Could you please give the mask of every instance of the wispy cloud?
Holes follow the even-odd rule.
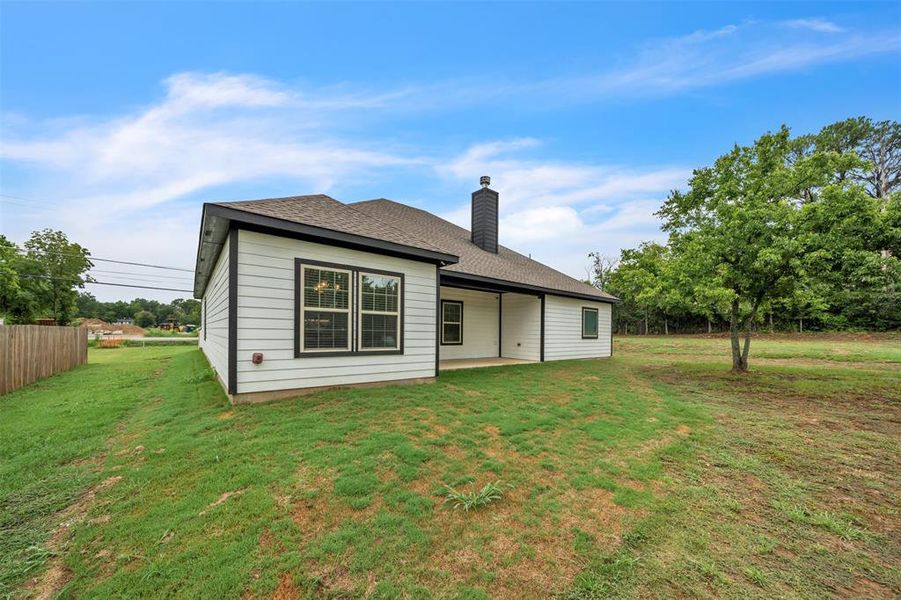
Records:
[[[617,244],[630,244],[658,234],[654,210],[669,189],[683,185],[689,170],[681,165],[635,166],[554,159],[554,148],[523,132],[523,137],[477,143],[441,150],[425,142],[415,146],[400,143],[408,114],[439,113],[458,106],[508,105],[540,109],[567,103],[601,102],[639,97],[658,97],[732,82],[899,51],[901,40],[894,30],[855,31],[818,17],[781,22],[745,22],[644,43],[619,63],[601,71],[526,81],[472,79],[424,82],[374,89],[353,85],[314,87],[247,74],[184,72],[163,80],[160,97],[137,109],[101,117],[73,115],[43,122],[4,113],[0,155],[6,172],[23,174],[14,190],[6,181],[3,192],[42,201],[22,210],[0,204],[5,229],[23,232],[39,225],[61,226],[77,237],[91,237],[95,253],[184,264],[193,253],[196,210],[176,201],[254,184],[277,181],[292,190],[327,192],[366,180],[375,194],[379,181],[412,170],[432,170],[453,186],[474,185],[481,174],[490,174],[501,193],[503,239],[523,250],[536,240],[557,239],[555,245],[543,244],[549,262],[578,275],[582,265],[564,264],[594,248],[614,252]],[[159,225],[159,209],[165,207],[167,244],[125,244],[127,240],[152,240]],[[462,204],[446,211],[453,220],[466,223],[469,211]],[[393,119],[389,135],[376,122],[385,116]]]
[[[793,20],[783,21],[782,25],[789,28],[800,29],[807,29],[818,32],[825,33],[836,33],[843,32],[844,28],[829,20],[821,18],[803,18]]]
[[[783,23],[746,22],[709,31],[699,31],[680,37],[653,41],[645,45],[635,59],[607,73],[581,79],[578,83],[581,88],[599,94],[621,93],[632,96],[668,94],[690,89],[713,86],[761,76],[799,70],[827,63],[849,61],[870,55],[896,53],[901,49],[901,36],[890,30],[877,30],[864,33],[847,32],[834,23],[820,19],[802,19]],[[796,28],[794,36],[786,37],[783,27]]]
[[[474,185],[482,174],[491,174],[493,188],[500,193],[500,236],[504,244],[522,252],[534,252],[533,257],[577,277],[582,276],[588,251],[596,250],[615,256],[621,247],[643,240],[660,238],[659,221],[654,214],[670,190],[684,185],[692,170],[679,166],[662,166],[644,169],[619,165],[554,161],[543,156],[540,140],[524,138],[475,144],[447,162],[434,167],[441,176]],[[464,227],[469,227],[470,211],[468,203],[462,203],[444,213],[444,217]]]

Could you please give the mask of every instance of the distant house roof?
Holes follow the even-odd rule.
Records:
[[[222,247],[227,229],[223,224],[230,221],[313,237],[321,237],[324,243],[356,244],[359,248],[386,252],[401,256],[419,257],[437,263],[445,274],[511,284],[545,292],[556,292],[583,298],[611,302],[618,301],[612,296],[503,246],[499,246],[497,254],[482,249],[471,242],[469,231],[426,211],[384,199],[345,204],[325,195],[308,195],[271,199],[213,203],[205,204],[194,289],[196,298],[202,296],[218,250]]]

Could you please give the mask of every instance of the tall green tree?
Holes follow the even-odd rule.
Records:
[[[49,229],[33,232],[31,237],[24,244],[24,255],[19,262],[20,275],[41,311],[61,324],[67,324],[76,313],[77,290],[90,280],[86,273],[92,266],[89,251],[80,245],[69,241],[63,232]]]
[[[16,266],[19,256],[17,246],[4,236],[0,234],[0,317],[12,316],[14,310],[14,306],[21,302],[22,291],[18,271]]]
[[[643,323],[643,333],[647,334],[649,330],[649,323],[652,313],[660,308],[661,302],[659,295],[661,288],[660,278],[663,274],[665,257],[667,250],[665,246],[655,242],[644,242],[636,249],[623,249],[616,269],[610,276],[606,290],[622,299],[623,303],[617,306],[615,311],[618,317],[618,325],[628,326]]]
[[[765,134],[748,147],[739,146],[717,159],[713,166],[696,170],[690,180],[688,192],[673,191],[657,214],[664,220],[663,229],[670,233],[670,245],[674,253],[682,256],[684,265],[693,265],[693,275],[703,281],[706,287],[719,288],[727,292],[729,299],[729,320],[733,371],[747,372],[752,328],[764,303],[789,294],[798,276],[803,242],[799,235],[797,205],[806,189],[823,187],[831,181],[829,168],[832,162],[823,152],[792,159],[793,147],[788,128],[784,127],[777,132]]]

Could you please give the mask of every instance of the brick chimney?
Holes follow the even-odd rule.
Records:
[[[491,178],[483,175],[480,179],[481,188],[472,193],[471,216],[471,241],[484,250],[494,253],[498,253],[498,207],[499,193],[489,188]]]

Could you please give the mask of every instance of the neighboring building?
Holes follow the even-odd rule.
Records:
[[[134,323],[134,319],[130,318],[117,318],[114,322],[114,324],[119,325],[133,325]]]
[[[402,380],[417,381],[435,377],[442,368],[511,362],[603,357],[612,355],[611,307],[617,298],[498,244],[498,195],[483,177],[482,188],[472,194],[472,233],[423,210],[383,199],[344,204],[324,195],[204,204],[193,295],[203,301],[200,346],[233,401],[251,401],[291,395],[305,389]]]

